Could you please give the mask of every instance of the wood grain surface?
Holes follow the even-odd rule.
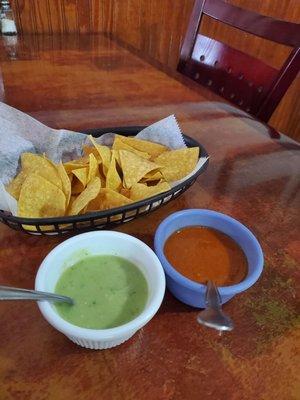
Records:
[[[182,196],[150,214],[123,225],[118,230],[136,236],[152,247],[154,234],[159,223],[173,212],[189,208],[208,208],[228,214],[246,224],[257,237],[263,248],[265,260],[264,271],[258,282],[248,290],[234,298],[223,307],[235,322],[235,331],[220,336],[211,329],[200,327],[196,321],[198,311],[179,302],[168,291],[158,313],[144,328],[121,346],[103,351],[94,351],[80,348],[50,326],[42,317],[35,303],[0,302],[0,399],[7,400],[199,400],[275,400],[297,400],[299,396],[299,314],[298,310],[300,246],[299,239],[299,190],[300,146],[284,136],[271,139],[272,132],[269,128],[196,85],[190,85],[159,70],[102,35],[47,36],[24,37],[18,44],[17,60],[12,62],[5,40],[0,38],[0,69],[2,74],[1,99],[51,127],[79,130],[90,128],[150,124],[175,112],[183,132],[198,140],[207,150],[210,156],[209,167]],[[2,285],[32,288],[37,270],[44,258],[63,238],[24,235],[0,223],[0,281]]]
[[[113,33],[116,37],[142,51],[161,63],[175,69],[178,62],[179,51],[193,4],[193,0],[44,0],[12,0],[19,31],[29,33],[87,33],[102,32]],[[290,49],[236,30],[205,17],[202,26],[203,34],[215,38],[261,59],[277,68],[282,64]],[[296,140],[300,140],[300,78],[299,75],[286,94],[273,115],[270,124],[280,131],[285,133]],[[300,0],[228,0],[228,2],[257,12],[277,18],[300,23]]]

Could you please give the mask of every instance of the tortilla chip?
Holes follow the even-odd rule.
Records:
[[[69,205],[69,209],[73,203],[78,196],[76,195],[71,195]]]
[[[89,203],[91,201],[96,198],[100,191],[101,186],[101,182],[99,178],[98,177],[94,177],[92,181],[88,184],[84,191],[73,201],[68,211],[68,215],[78,215]]]
[[[138,201],[158,194],[167,191],[171,189],[171,186],[166,182],[161,182],[153,186],[148,186],[144,184],[140,183],[137,183],[131,187],[130,194],[130,198],[134,201]]]
[[[85,188],[85,187],[75,176],[74,178],[71,185],[71,194],[74,195],[80,194]]]
[[[128,189],[142,178],[149,172],[153,170],[157,170],[160,166],[148,160],[142,158],[131,152],[124,150],[119,150],[121,164],[123,175],[123,186]]]
[[[100,204],[100,208],[101,210],[119,207],[132,203],[132,200],[131,200],[117,192],[114,191],[110,189],[105,189],[103,190],[104,196],[101,206]]]
[[[103,189],[101,189],[99,194],[94,200],[89,203],[88,207],[88,211],[104,210],[119,207],[132,203],[132,200],[126,197],[119,193],[107,188]]]
[[[142,152],[146,152],[151,155],[151,159],[153,159],[157,157],[164,152],[170,150],[169,148],[165,146],[158,143],[153,142],[136,138],[131,137],[119,136],[124,144],[128,145],[137,150]]]
[[[76,169],[72,171],[73,177],[72,183],[71,186],[71,191],[72,195],[81,193],[85,188],[87,184],[88,172],[88,171],[87,167],[82,168]]]
[[[121,167],[121,163],[120,159],[119,150],[112,149],[111,151],[112,157],[114,157],[117,163],[117,165]]]
[[[42,156],[31,153],[23,153],[21,156],[21,166],[23,171],[28,174],[34,173],[38,173],[42,177],[56,186],[62,190],[62,183],[59,175],[56,169],[48,159]]]
[[[71,193],[71,181],[62,163],[59,163],[56,167],[58,171],[60,178],[62,182],[62,191],[64,192],[66,199],[66,209],[68,206],[70,201]]]
[[[22,170],[19,173],[6,187],[7,192],[17,200],[19,199],[21,189],[22,185],[28,174]]]
[[[142,179],[143,182],[160,181],[163,177],[161,172],[159,171],[152,171],[148,173]]]
[[[129,145],[123,141],[123,137],[119,135],[115,135],[115,136],[112,148],[114,150],[125,150],[130,151],[141,157],[146,159],[150,159],[151,155],[148,153],[144,151],[140,151]]]
[[[98,163],[96,158],[92,152],[90,155],[89,153],[89,167],[88,171],[87,182],[90,182],[96,175],[97,177],[97,171],[99,175],[98,168]]]
[[[106,188],[109,188],[115,191],[119,191],[121,189],[122,185],[122,181],[116,168],[116,161],[114,157],[112,157],[108,171],[106,177]]]
[[[191,172],[192,172],[196,165],[198,161],[199,157],[199,147],[194,147],[192,148],[186,148],[164,152],[153,161],[163,166],[161,170],[162,174],[166,181],[170,182],[178,180],[183,178]]]
[[[98,164],[100,164],[102,162],[99,154],[96,148],[92,146],[85,146],[87,145],[83,146],[83,154],[86,156],[90,156],[88,155],[93,154],[97,160]]]
[[[120,190],[120,194],[121,194],[126,197],[129,198],[130,198],[130,189],[127,189],[122,187]]]
[[[63,216],[65,214],[66,198],[62,190],[38,174],[30,173],[26,178],[22,186],[18,203],[18,217],[39,218]]]
[[[89,159],[88,157],[84,157],[77,160],[73,160],[63,164],[67,174],[71,173],[73,170],[82,168],[89,165]]]
[[[103,166],[103,172],[105,176],[109,168],[111,157],[111,151],[109,147],[97,144],[97,143],[94,138],[90,135],[88,136],[97,150],[102,162]]]
[[[86,167],[83,168],[72,170],[73,175],[75,175],[77,179],[81,182],[84,187],[87,185],[88,177],[88,171]]]

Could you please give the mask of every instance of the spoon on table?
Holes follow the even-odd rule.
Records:
[[[223,313],[222,308],[221,298],[218,290],[216,286],[213,281],[208,281],[207,285],[206,294],[206,308],[200,312],[197,318],[198,323],[203,325],[209,327],[213,328],[219,331],[230,331],[235,327],[231,319]]]
[[[5,286],[0,286],[0,300],[24,300],[47,301],[51,301],[66,302],[73,305],[75,301],[71,298],[66,296],[46,292],[24,289],[18,288]]]

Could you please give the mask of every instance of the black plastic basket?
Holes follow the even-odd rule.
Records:
[[[185,181],[177,185],[168,191],[140,201],[124,206],[112,209],[84,214],[82,215],[46,218],[24,218],[13,216],[6,211],[0,210],[0,221],[12,228],[12,229],[35,235],[60,235],[70,233],[78,233],[87,230],[104,229],[108,229],[124,223],[151,212],[181,195],[185,191],[193,184],[198,176],[207,168],[208,161],[199,170]],[[98,137],[108,132],[114,132],[126,136],[131,136],[135,135],[145,128],[144,126],[134,126],[130,127],[105,128],[88,130],[83,133],[94,135],[94,137]],[[201,156],[207,156],[206,150],[196,141],[188,136],[183,135],[185,142],[188,147],[199,147]]]

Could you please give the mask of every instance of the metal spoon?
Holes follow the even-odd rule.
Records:
[[[66,302],[73,305],[75,301],[71,298],[66,296],[46,292],[31,290],[24,289],[5,286],[0,286],[0,300],[24,300],[47,301],[51,301]]]
[[[231,319],[223,313],[222,308],[221,298],[218,290],[216,286],[213,281],[208,281],[207,285],[206,294],[206,309],[200,312],[197,318],[198,323],[208,327],[213,328],[219,331],[230,331],[235,327]]]

